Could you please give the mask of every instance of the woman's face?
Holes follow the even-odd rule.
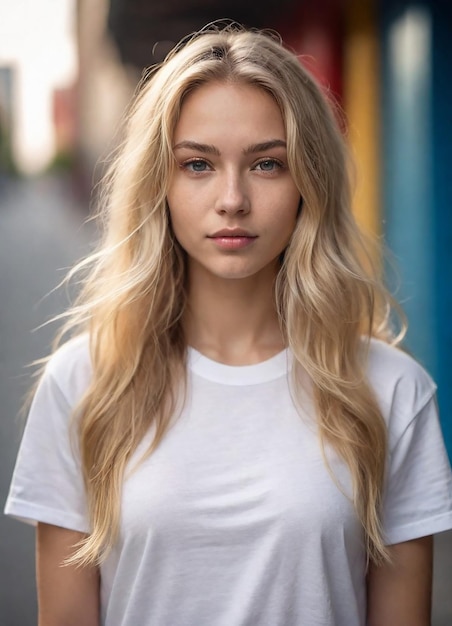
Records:
[[[173,149],[177,165],[171,181],[167,198],[173,230],[178,241],[187,254],[189,274],[192,281],[206,273],[221,279],[242,279],[267,275],[273,279],[278,269],[278,258],[287,245],[295,226],[300,199],[300,194],[288,169],[285,130],[279,107],[271,96],[262,89],[249,85],[214,82],[201,86],[186,98],[175,131]]]

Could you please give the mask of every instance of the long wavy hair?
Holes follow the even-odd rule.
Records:
[[[394,303],[382,285],[351,212],[350,169],[346,145],[334,113],[324,94],[293,53],[285,49],[275,34],[249,31],[234,26],[221,30],[210,27],[179,44],[161,65],[151,70],[143,81],[126,121],[124,139],[105,178],[99,211],[105,233],[97,251],[73,269],[71,276],[83,272],[83,288],[60,335],[88,333],[93,372],[90,385],[76,409],[79,442],[92,530],[67,562],[83,565],[100,563],[117,537],[120,515],[120,498],[126,465],[152,425],[155,433],[149,453],[161,442],[174,416],[185,379],[186,344],[182,323],[186,303],[184,255],[172,232],[166,199],[174,166],[172,139],[186,95],[211,80],[254,85],[272,95],[279,107],[285,124],[289,169],[304,201],[294,233],[282,259],[275,290],[275,300],[285,341],[293,353],[295,385],[301,369],[311,378],[321,450],[333,449],[349,467],[353,485],[353,503],[365,533],[368,558],[379,563],[387,558],[381,531],[381,506],[387,448],[385,423],[373,393],[366,380],[366,352],[371,336],[395,343],[388,319]]]

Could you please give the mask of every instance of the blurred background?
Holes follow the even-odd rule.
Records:
[[[345,112],[344,127],[357,162],[358,186],[353,209],[363,229],[384,241],[392,251],[399,278],[390,278],[391,287],[406,311],[410,325],[405,346],[425,365],[438,383],[442,425],[448,451],[452,457],[452,119],[452,3],[447,0],[289,0],[249,2],[242,0],[25,0],[0,0],[0,502],[5,500],[23,425],[20,408],[31,380],[27,364],[48,353],[55,327],[36,328],[68,306],[71,290],[55,289],[69,267],[92,248],[97,238],[94,224],[86,221],[94,204],[95,186],[103,172],[105,159],[117,140],[120,120],[145,67],[160,61],[180,38],[214,20],[229,18],[249,26],[276,29]],[[0,522],[0,625],[25,626],[36,623],[33,529],[1,517]],[[434,626],[452,625],[452,533],[444,533],[435,540]]]

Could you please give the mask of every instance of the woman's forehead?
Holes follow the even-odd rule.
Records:
[[[198,141],[202,138],[206,140],[210,137],[241,135],[244,140],[248,138],[250,144],[263,140],[264,135],[266,141],[273,140],[285,140],[285,128],[282,116],[278,105],[272,96],[262,88],[249,84],[221,82],[210,82],[199,87],[188,95],[183,103],[174,134],[174,144],[187,140]]]

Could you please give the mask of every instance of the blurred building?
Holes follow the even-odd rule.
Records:
[[[102,160],[115,144],[119,122],[130,99],[137,80],[138,70],[129,70],[122,64],[117,48],[107,33],[107,21],[109,6],[108,0],[77,0],[77,33],[79,73],[77,85],[77,151],[79,163],[83,164],[85,183],[88,189],[100,177],[103,170]]]
[[[120,118],[144,68],[161,60],[176,41],[216,19],[230,18],[249,26],[274,28],[299,55],[301,60],[320,81],[329,97],[345,111],[345,117],[338,111],[358,163],[358,185],[354,207],[358,220],[364,229],[378,236],[383,235],[393,253],[399,270],[400,284],[396,296],[401,301],[410,322],[407,346],[432,373],[439,384],[439,399],[447,444],[452,457],[452,325],[452,216],[452,129],[450,107],[452,100],[452,66],[449,60],[452,54],[452,3],[446,0],[289,0],[274,2],[245,3],[240,0],[165,0],[78,0],[79,79],[78,150],[88,164],[88,171],[115,143]]]
[[[13,111],[14,95],[13,87],[14,83],[14,67],[10,65],[0,66],[0,174],[10,174],[16,170],[12,137],[13,137],[14,119]]]
[[[55,151],[54,164],[58,167],[69,167],[73,162],[75,157],[76,135],[76,88],[74,86],[63,88],[55,89],[52,94],[53,106],[53,122],[55,137]]]

